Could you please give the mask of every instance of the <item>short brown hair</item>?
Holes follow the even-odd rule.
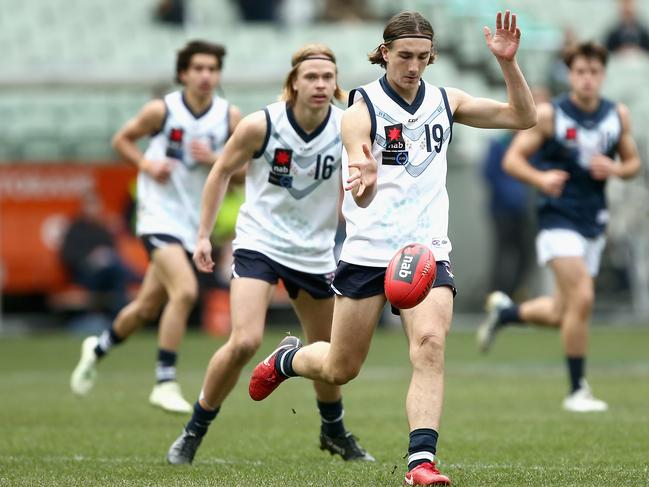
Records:
[[[217,69],[220,70],[223,68],[223,59],[226,54],[226,48],[222,45],[200,40],[189,41],[177,54],[176,67],[176,82],[181,84],[180,74],[188,69],[192,58],[196,54],[206,54],[214,56],[217,61]]]
[[[368,55],[369,61],[373,64],[378,64],[385,68],[386,63],[381,52],[381,46],[389,47],[393,41],[401,37],[406,37],[409,35],[425,37],[431,39],[431,50],[428,64],[432,64],[435,59],[436,53],[434,45],[434,32],[430,22],[423,17],[419,12],[411,11],[405,11],[393,16],[388,22],[383,33],[383,42],[372,52]]]
[[[567,49],[563,56],[564,61],[567,67],[570,68],[575,59],[581,56],[587,59],[597,59],[601,62],[603,66],[606,66],[608,58],[608,50],[602,45],[593,41],[580,43],[571,48]]]
[[[324,44],[307,44],[299,49],[293,54],[291,62],[292,67],[287,76],[284,83],[281,99],[287,102],[287,104],[292,105],[296,102],[297,94],[292,85],[296,78],[299,67],[302,62],[309,59],[327,59],[336,64],[336,59],[332,50]],[[343,101],[346,95],[338,85],[337,79],[334,93],[334,97],[339,101]]]

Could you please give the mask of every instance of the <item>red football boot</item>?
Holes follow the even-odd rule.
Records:
[[[284,375],[277,372],[275,366],[277,356],[280,351],[297,348],[301,348],[301,341],[296,337],[292,336],[288,336],[281,341],[276,349],[264,360],[257,365],[253,371],[249,384],[249,394],[252,399],[256,401],[261,401],[270,395],[282,382],[288,378]]]
[[[405,474],[404,485],[409,486],[418,486],[422,487],[426,486],[451,485],[450,479],[446,476],[440,473],[435,464],[431,462],[426,462],[418,465]]]

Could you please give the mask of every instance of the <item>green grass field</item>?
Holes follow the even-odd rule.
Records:
[[[252,362],[212,427],[191,467],[172,467],[165,464],[165,452],[188,418],[170,415],[149,407],[147,399],[152,383],[156,343],[153,333],[143,333],[116,350],[101,365],[97,386],[86,399],[75,398],[68,390],[68,377],[77,360],[80,338],[67,335],[44,335],[26,338],[0,338],[0,485],[57,485],[366,486],[401,486],[408,438],[403,404],[410,374],[403,334],[400,330],[378,332],[361,375],[343,390],[347,425],[378,460],[372,464],[347,464],[318,449],[319,422],[310,383],[301,379],[291,380],[266,401],[254,404],[247,396],[247,383]],[[550,331],[512,330],[500,336],[491,355],[482,358],[475,350],[473,333],[453,330],[448,342],[446,398],[438,452],[442,471],[450,476],[456,486],[518,485],[631,486],[649,485],[649,328],[594,328],[587,374],[597,395],[609,402],[609,413],[580,415],[563,412],[559,406],[567,387],[558,335]],[[179,362],[180,380],[188,399],[197,396],[207,359],[220,342],[195,332],[185,340]],[[267,354],[277,341],[280,332],[271,332],[255,360]]]

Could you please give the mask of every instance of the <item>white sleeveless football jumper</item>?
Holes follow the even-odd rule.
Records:
[[[332,105],[325,121],[309,135],[298,125],[290,108],[284,101],[268,105],[264,110],[267,124],[266,140],[249,165],[246,177],[245,201],[239,212],[233,249],[254,250],[285,266],[298,271],[315,274],[329,273],[335,269],[333,250],[335,233],[337,228],[342,144],[340,136],[340,123],[342,111]]]
[[[448,198],[446,190],[447,149],[452,137],[452,115],[445,90],[431,85],[422,80],[415,99],[409,105],[390,87],[385,77],[350,92],[350,105],[364,99],[371,118],[371,151],[378,164],[376,196],[367,208],[358,207],[350,191],[344,193],[343,208],[347,235],[340,258],[345,262],[362,266],[386,267],[397,250],[407,244],[417,242],[431,247],[437,261],[448,260],[452,245],[447,235],[448,223]],[[346,181],[349,173],[347,152],[343,150],[342,178]]]
[[[166,116],[161,130],[152,136],[144,157],[148,160],[174,159],[176,163],[169,179],[164,183],[159,183],[143,171],[139,172],[137,182],[137,220],[136,231],[138,235],[153,234],[167,234],[179,239],[187,251],[191,252],[195,250],[199,223],[201,198],[204,184],[212,165],[201,164],[192,159],[190,148],[192,141],[197,139],[207,143],[211,150],[217,153],[221,152],[229,135],[229,105],[227,101],[214,95],[211,105],[203,113],[195,114],[190,110],[182,91],[176,91],[165,96]]]

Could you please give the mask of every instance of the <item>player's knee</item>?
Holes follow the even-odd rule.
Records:
[[[418,339],[413,341],[410,346],[410,354],[411,362],[416,366],[419,364],[443,363],[445,344],[445,335],[442,333],[436,333],[432,332],[423,335]]]
[[[246,337],[234,338],[231,342],[231,348],[235,361],[240,362],[246,362],[250,360],[260,347],[261,343],[261,337],[248,336]]]
[[[585,315],[590,314],[594,303],[594,291],[591,285],[582,284],[574,288],[567,305],[574,312]]]
[[[356,366],[348,363],[349,364],[342,364],[332,369],[331,372],[330,381],[329,382],[335,385],[341,386],[346,384],[352,380],[357,377],[360,371],[360,366]]]
[[[187,307],[192,307],[195,303],[198,297],[198,290],[197,286],[188,284],[181,287],[174,291],[170,296],[170,301],[183,305]]]

